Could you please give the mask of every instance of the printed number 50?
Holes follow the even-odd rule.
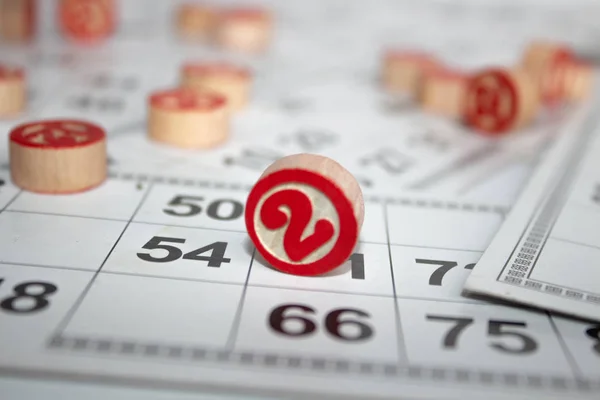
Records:
[[[202,210],[200,203],[204,202],[204,197],[181,195],[177,195],[167,204],[171,207],[163,209],[163,212],[171,216],[188,217],[200,214]],[[243,205],[238,201],[230,199],[218,199],[209,203],[206,212],[210,218],[218,220],[233,220],[239,218],[243,213]],[[224,214],[222,210],[228,203],[231,207],[229,213]]]

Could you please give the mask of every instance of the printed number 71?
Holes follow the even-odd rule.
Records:
[[[458,263],[453,261],[434,260],[424,259],[415,259],[415,262],[419,264],[438,265],[440,266],[431,274],[429,281],[429,285],[436,286],[441,286],[443,278],[447,272],[453,268],[458,266]],[[471,263],[464,266],[465,269],[471,270],[475,267],[475,263]]]

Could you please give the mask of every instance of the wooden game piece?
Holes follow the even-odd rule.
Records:
[[[572,50],[565,44],[561,43],[539,40],[530,43],[525,49],[523,55],[522,66],[527,69],[535,71],[545,67],[547,64],[559,59],[570,59],[574,57]]]
[[[185,3],[178,8],[176,16],[176,24],[179,35],[184,38],[194,40],[206,40],[211,36],[216,23],[216,12],[211,8],[202,4],[190,3]]]
[[[439,67],[438,61],[432,56],[428,54],[420,52],[396,50],[389,50],[384,54],[382,66],[382,83],[385,89],[391,93],[407,93],[411,96],[417,95],[422,76],[425,72]]]
[[[461,117],[464,109],[464,100],[468,78],[466,74],[459,71],[455,71],[447,68],[436,68],[424,72],[421,81],[419,93],[419,101],[424,110],[432,113],[451,118],[457,118]]]
[[[247,69],[224,63],[189,63],[183,66],[181,76],[181,86],[200,91],[213,91],[222,94],[227,98],[228,106],[232,111],[237,111],[241,109],[246,105],[249,95],[251,79],[251,74]]]
[[[246,227],[251,239],[259,252],[274,268],[287,273],[306,276],[322,274],[339,266],[349,258],[357,242],[364,216],[364,206],[362,194],[359,184],[350,173],[334,160],[319,155],[307,154],[296,154],[279,159],[265,170],[249,194],[246,205],[245,218]]]
[[[148,136],[153,140],[179,147],[188,148],[209,148],[219,144],[227,139],[229,130],[229,113],[226,99],[223,95],[213,92],[200,92],[185,88],[179,88],[155,92],[150,96],[149,105]]]
[[[77,41],[84,42],[92,42],[104,40],[114,32],[116,22],[117,8],[114,0],[60,0],[58,16],[60,26],[64,35]]]
[[[0,0],[0,37],[4,40],[18,42],[23,42],[31,40],[35,34],[36,28],[37,12],[37,0]]]
[[[534,76],[534,82],[537,82],[539,96],[542,103],[548,106],[555,106],[561,103],[565,98],[565,83],[567,67],[570,61],[566,59],[557,59],[552,63],[538,76]]]
[[[16,68],[0,65],[0,117],[13,117],[24,111],[26,103],[26,91],[27,93],[25,74],[24,70],[20,68]]]
[[[532,121],[539,107],[539,100],[534,83],[529,73],[522,69],[512,69],[490,68],[474,74],[469,80],[466,93],[464,114],[465,122],[474,129],[489,134],[498,134],[522,127]]]
[[[104,130],[98,126],[84,121],[74,120],[47,120],[28,123],[18,126],[11,131],[9,138],[10,165],[12,181],[19,187],[29,191],[48,194],[64,194],[81,192],[99,186],[107,177],[106,136]]]
[[[574,59],[565,66],[563,85],[564,83],[563,91],[566,100],[573,101],[578,101],[589,97],[592,91],[592,87],[594,82],[594,70],[591,64],[580,60]]]
[[[523,57],[523,67],[530,72],[536,85],[541,102],[547,105],[552,105],[557,103],[564,99],[564,86],[565,72],[567,65],[574,56],[572,50],[564,44],[545,41],[534,41],[525,49]]]
[[[267,10],[258,8],[249,8],[247,9],[237,8],[222,11],[219,16],[216,31],[216,40],[219,46],[223,48],[235,51],[251,53],[259,53],[265,51],[270,41],[272,26],[272,16]]]

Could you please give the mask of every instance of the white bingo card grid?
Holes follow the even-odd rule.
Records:
[[[67,47],[51,36],[35,49],[2,48],[2,59],[25,63],[31,73],[32,107],[26,118],[79,117],[101,122],[109,132],[110,178],[99,189],[74,196],[42,196],[18,190],[9,181],[7,148],[2,148],[0,203],[0,368],[8,394],[15,385],[10,376],[115,384],[195,393],[216,391],[254,396],[432,398],[597,398],[600,392],[600,326],[460,296],[463,283],[502,222],[518,188],[527,175],[527,159],[552,136],[553,116],[544,116],[520,135],[497,141],[479,137],[453,124],[424,114],[408,104],[380,97],[372,82],[380,48],[372,49],[372,43],[391,44],[393,34],[404,44],[423,47],[469,68],[488,62],[509,63],[529,36],[564,36],[588,49],[593,41],[594,14],[558,8],[541,13],[527,6],[474,4],[454,7],[444,2],[386,2],[365,12],[365,2],[294,3],[276,4],[281,23],[272,55],[262,60],[246,60],[257,70],[255,98],[247,113],[234,122],[232,138],[223,148],[197,155],[156,146],[145,141],[145,97],[150,90],[173,83],[177,68],[187,57],[215,57],[213,51],[169,42],[167,28],[154,22],[167,11],[125,1],[123,27],[112,44],[98,51]],[[246,195],[263,168],[282,155],[302,151],[319,152],[339,160],[356,175],[366,195],[366,214],[359,245],[344,266],[321,278],[286,276],[265,265],[250,243],[242,220]],[[449,31],[417,29],[423,19]],[[357,24],[364,25],[365,39],[355,41]],[[473,181],[485,189],[463,192]],[[331,16],[340,16],[336,30],[330,27]],[[451,12],[460,17],[452,23],[443,19]],[[2,122],[3,133],[19,121]],[[501,168],[499,176],[487,173]]]
[[[345,265],[324,277],[314,278],[283,275],[264,264],[247,239],[241,217],[246,188],[199,181],[191,185],[112,178],[99,190],[70,198],[46,197],[18,191],[7,184],[3,188],[3,211],[0,215],[1,301],[4,322],[0,340],[11,345],[3,347],[3,370],[48,369],[65,374],[96,374],[145,381],[172,381],[190,385],[218,383],[292,392],[313,388],[323,394],[393,395],[395,391],[419,390],[497,394],[515,392],[530,396],[559,393],[592,398],[598,394],[598,326],[460,297],[461,286],[507,211],[503,206],[412,198],[367,198],[365,223],[358,248]]]

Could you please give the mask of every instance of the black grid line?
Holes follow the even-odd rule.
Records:
[[[151,222],[140,220],[134,220],[132,224],[154,225],[157,226],[164,226],[180,228],[198,230],[208,230],[212,231],[232,233],[241,234],[247,234],[247,231],[244,230],[226,229],[210,227],[200,226],[181,225],[179,224],[165,223]]]
[[[478,148],[469,153],[465,154],[446,168],[424,178],[412,184],[410,187],[414,189],[425,189],[430,186],[450,177],[466,168],[471,167],[471,168],[481,160],[500,152],[499,146],[495,144],[488,144]]]
[[[73,267],[50,265],[16,262],[0,260],[0,265],[4,265],[20,267],[26,267],[41,268],[50,269],[63,270],[83,272],[91,273],[95,273],[94,269],[88,269]]]
[[[233,349],[236,342],[245,302],[248,285],[252,269],[253,264],[256,256],[256,248],[254,248],[252,254],[246,278],[238,307],[234,319],[230,333],[227,340],[226,349]]]
[[[479,250],[459,248],[441,247],[428,246],[408,244],[407,244],[391,242],[389,243],[391,246],[402,247],[419,248],[437,250],[441,250],[456,251],[476,253],[482,254],[483,250],[479,249]]]
[[[104,217],[90,216],[85,216],[74,214],[67,214],[52,212],[46,212],[25,210],[13,209],[8,210],[3,210],[3,212],[17,214],[26,214],[39,215],[54,216],[72,218],[77,218],[97,220],[119,222],[127,222],[127,219],[121,219]]]
[[[145,193],[140,200],[140,202],[132,214],[128,222],[123,229],[115,242],[107,254],[100,266],[73,305],[66,314],[55,329],[55,335],[59,332],[63,331],[81,305],[100,273],[103,267],[123,236],[135,216],[152,190],[152,184],[150,184]]]
[[[334,289],[312,288],[308,288],[296,286],[275,285],[271,284],[253,283],[248,283],[248,287],[252,287],[274,289],[286,290],[299,291],[321,293],[326,293],[343,295],[362,296],[372,297],[387,298],[393,298],[393,294],[370,293],[366,292],[350,291],[338,290]]]
[[[391,281],[393,294],[394,306],[394,311],[397,342],[398,362],[408,362],[406,346],[402,329],[402,325],[400,317],[397,292],[395,282],[392,253],[391,249],[389,228],[387,207],[387,203],[383,203],[383,214],[386,234],[387,246],[389,260]]]
[[[18,191],[5,205],[0,211],[0,213],[7,211],[9,211],[8,208],[9,206],[13,204],[16,199],[21,195],[23,191],[22,190],[18,190]]]
[[[552,236],[554,237],[549,237],[548,240],[554,240],[563,242],[571,244],[578,246],[591,248],[595,249],[600,250],[600,246],[599,245],[595,245],[584,243],[579,242],[563,238]]]
[[[573,355],[568,348],[565,341],[558,328],[550,312],[546,311],[546,315],[554,333],[556,336],[560,346],[573,372],[575,377],[579,378],[582,377],[581,369],[579,367]]]
[[[27,211],[17,210],[4,210],[14,214],[22,213],[26,214],[39,215],[58,216],[72,218],[88,219],[118,222],[127,222],[131,224],[153,225],[157,226],[183,228],[183,229],[204,230],[234,233],[246,234],[248,231],[242,230],[217,228],[205,226],[198,226],[175,224],[168,222],[162,223],[136,219],[132,220],[101,217],[94,217],[71,214],[61,214],[50,212]],[[461,251],[482,253],[482,250],[459,248],[436,247],[403,243],[391,242],[390,245],[395,246],[409,247],[440,250]],[[386,245],[389,243],[375,241],[359,240],[359,243],[379,245]]]
[[[134,277],[147,278],[165,280],[179,281],[188,282],[193,282],[215,284],[229,285],[238,286],[242,286],[245,284],[242,282],[224,281],[213,279],[195,278],[179,277],[175,276],[157,275],[137,273],[118,271],[111,271],[103,270],[101,273],[104,275],[118,275]]]
[[[344,295],[360,296],[384,298],[395,298],[397,300],[414,300],[464,304],[472,304],[497,305],[487,301],[483,301],[465,297],[449,298],[440,299],[440,298],[409,295],[377,293],[370,292],[348,291],[332,289],[299,287],[290,285],[279,285],[259,283],[250,283],[226,281],[214,279],[196,278],[139,273],[120,271],[115,271],[101,270],[102,275],[111,275],[137,277],[143,278],[189,282],[238,286],[243,286],[272,289],[300,291]],[[1,261],[0,265],[52,269],[72,271],[92,274],[96,274],[94,270],[72,267],[68,267]]]

